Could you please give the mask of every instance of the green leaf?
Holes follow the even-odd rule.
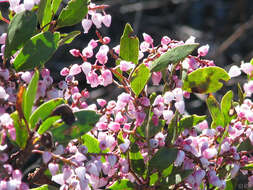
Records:
[[[129,61],[137,65],[138,61],[139,53],[139,39],[134,35],[133,34],[134,32],[130,24],[128,22],[125,26],[123,34],[121,37],[120,44],[120,54],[119,54],[121,59],[127,61]]]
[[[231,180],[227,181],[226,182],[226,186],[224,190],[230,190],[234,189],[233,186],[233,184]]]
[[[199,45],[199,44],[195,43],[197,44],[186,44],[175,47],[169,50],[154,61],[154,62],[150,67],[151,72],[163,71],[163,70],[167,68],[169,64],[174,64],[179,62],[180,61],[181,61],[193,52]]]
[[[42,185],[42,186],[35,188],[30,189],[32,190],[49,190],[48,185]]]
[[[223,113],[224,119],[224,126],[227,126],[233,118],[229,113],[231,108],[232,108],[233,94],[233,93],[231,90],[227,92],[223,97],[221,101],[221,112]]]
[[[230,78],[227,72],[223,69],[219,67],[213,66],[210,67],[200,68],[192,72],[188,75],[186,77],[184,81],[183,82],[183,90],[188,91],[186,92],[206,93],[213,93],[219,90],[224,85],[219,81],[223,80],[224,81],[228,81]]]
[[[134,172],[141,176],[144,174],[145,170],[145,165],[143,157],[141,153],[140,152],[138,145],[135,143],[131,145],[129,154],[130,164],[131,167]]]
[[[179,133],[184,130],[185,129],[191,129],[192,127],[205,120],[207,117],[206,115],[202,116],[200,116],[193,114],[195,115],[186,116],[182,118],[179,122],[179,125],[180,131]]]
[[[57,27],[71,26],[76,24],[82,21],[83,18],[87,15],[88,11],[88,1],[86,0],[70,0],[68,3],[68,4],[61,12],[58,18],[57,25]]]
[[[239,144],[238,149],[237,147],[238,152],[243,151],[252,151],[252,146],[251,142],[247,137],[247,139],[243,141],[243,142]]]
[[[34,101],[36,97],[37,88],[38,86],[39,74],[38,70],[35,70],[34,74],[29,84],[25,93],[25,96],[23,102],[23,109],[24,115],[27,121],[29,121],[30,116],[32,111],[32,106],[33,108]]]
[[[59,7],[62,1],[63,0],[52,0],[51,9],[54,15],[55,14],[56,14]]]
[[[240,169],[245,170],[253,170],[253,163],[249,164],[248,164],[240,168]]]
[[[242,89],[240,85],[240,83],[237,84],[238,90],[238,101],[240,105],[242,104],[245,98],[245,94],[244,94]]]
[[[132,89],[136,96],[138,97],[139,95],[142,91],[148,81],[151,74],[150,73],[149,69],[143,64],[142,64],[138,66],[135,70],[132,76],[132,79],[130,83]]]
[[[13,120],[13,122],[16,132],[16,137],[15,141],[20,148],[24,149],[26,146],[27,141],[28,137],[28,132],[25,126],[24,121],[22,121],[19,119],[18,112],[16,111],[14,112],[10,115]]]
[[[95,111],[87,110],[83,110],[79,111],[74,113],[74,114],[76,118],[76,122],[74,122],[72,126],[71,126],[64,124],[51,129],[52,133],[53,133],[54,139],[60,143],[65,143],[72,139],[80,138],[83,135],[91,130],[99,119],[99,115],[97,115]]]
[[[52,127],[52,126],[57,120],[61,119],[61,116],[54,116],[47,118],[40,126],[38,130],[38,134],[40,134],[40,135],[44,133],[51,127]]]
[[[108,190],[134,190],[135,188],[134,184],[130,182],[130,181],[126,179],[121,179],[123,180],[119,180],[115,182],[110,186],[109,185]]]
[[[214,125],[213,123],[212,128],[216,128],[218,126],[223,126],[224,128],[224,117],[222,112],[221,111],[220,106],[216,99],[213,95],[209,95],[209,96],[206,101],[208,108],[209,111],[212,117]]]
[[[63,37],[59,42],[59,46],[66,44],[68,44],[72,42],[81,32],[79,31],[74,31],[70,32],[70,33],[63,36]]]
[[[57,106],[65,103],[65,101],[61,98],[57,98],[48,101],[39,106],[32,114],[29,121],[31,129],[32,128],[34,128],[37,122],[40,120],[44,121],[47,117],[49,117],[52,112]]]
[[[81,138],[82,139],[84,143],[82,144],[85,145],[87,148],[89,153],[99,153],[101,149],[100,149],[98,140],[97,139],[93,137],[88,134],[84,134]]]
[[[178,120],[179,112],[177,111],[174,115],[171,121],[168,126],[166,139],[165,142],[169,144],[173,144],[175,140],[176,136],[176,131],[178,127]]]
[[[159,149],[156,153],[151,159],[149,162],[149,167],[152,169],[158,169],[160,172],[166,168],[176,160],[177,156],[177,154],[178,150],[174,148],[162,147],[164,148]]]
[[[180,183],[186,178],[193,173],[194,170],[190,169],[185,170],[181,167],[174,167],[170,175],[166,178],[163,178],[165,179],[161,182],[167,185],[172,185]]]
[[[41,33],[33,37],[25,43],[25,45],[16,58],[13,64],[16,71],[27,70],[44,65],[54,53],[57,50],[58,46],[58,42],[60,38],[60,34],[56,31],[53,35],[52,33],[47,31],[48,32]]]
[[[49,23],[51,22],[53,15],[53,13],[51,9],[51,0],[40,0],[38,11],[38,18],[41,28],[43,28],[43,31],[47,31],[48,30],[50,26]],[[47,25],[46,27],[44,26]]]
[[[24,11],[15,15],[14,17],[11,21],[8,27],[6,42],[6,45],[4,54],[5,58],[9,58],[19,49],[24,45],[26,41],[32,37],[35,34],[37,25],[37,17],[35,13],[33,12],[28,11]]]
[[[151,186],[155,185],[155,184],[159,179],[158,172],[153,173],[151,176],[150,174],[150,178],[149,185]]]
[[[138,134],[142,136],[143,137],[148,138],[155,136],[157,133],[161,131],[165,124],[165,121],[163,120],[159,120],[159,122],[157,126],[153,123],[153,121],[150,122],[149,127],[149,136],[147,137],[146,134],[147,120],[144,120],[144,123],[139,127],[137,129]]]
[[[143,64],[142,64],[138,66],[135,70],[132,76],[132,79],[130,83],[132,89],[136,96],[138,97],[141,92],[147,83],[150,76],[150,72],[148,68]]]

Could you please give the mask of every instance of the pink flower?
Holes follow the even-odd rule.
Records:
[[[198,52],[199,56],[206,56],[209,50],[209,45],[203,45],[205,46],[200,46],[202,47],[198,48]]]
[[[75,64],[71,66],[69,73],[69,75],[72,75],[73,76],[78,74],[81,73],[81,67],[77,64]]]
[[[52,156],[53,155],[49,152],[46,152],[46,151],[42,154],[43,162],[46,164],[51,160]]]
[[[104,107],[107,103],[107,101],[103,99],[97,99],[97,103],[102,107]]]
[[[253,65],[250,63],[242,63],[241,66],[241,70],[248,75],[251,75],[253,71]]]
[[[163,36],[161,40],[161,44],[164,45],[168,45],[171,41],[171,39],[167,36]]]
[[[7,38],[7,33],[3,33],[0,37],[0,44],[5,44],[6,36]]]
[[[107,36],[103,38],[103,43],[105,44],[109,44],[111,40],[109,36],[108,38]]]
[[[69,69],[66,67],[64,67],[60,72],[61,77],[62,76],[66,76],[69,75]]]
[[[24,6],[25,10],[32,10],[32,9],[34,6],[34,1],[32,0],[24,0]]]
[[[102,19],[103,24],[107,27],[110,27],[111,23],[111,15],[107,14],[103,16]]]
[[[175,166],[181,166],[181,165],[183,162],[185,158],[185,153],[181,150],[179,150],[177,156],[177,157],[174,163]]]
[[[28,84],[30,81],[32,77],[32,73],[28,71],[24,72],[21,74],[21,79],[23,80]]]
[[[96,40],[93,39],[89,41],[91,42],[87,43],[89,44],[87,45],[93,49],[96,48],[98,44]]]
[[[125,152],[126,152],[129,147],[130,143],[130,142],[128,139],[124,139],[124,143],[123,143],[119,145],[120,151],[124,153]]]
[[[153,72],[152,75],[152,81],[154,85],[159,85],[160,82],[162,78],[162,73],[160,72]]]
[[[77,49],[73,49],[69,50],[70,54],[75,57],[79,57],[80,55],[80,51]]]
[[[120,124],[116,122],[110,122],[108,126],[109,129],[115,132],[118,132],[120,128]]]
[[[93,55],[93,50],[92,46],[88,46],[82,50],[82,55],[87,58],[91,58]]]
[[[153,40],[151,36],[145,33],[143,33],[143,35],[144,41],[145,41],[151,45],[153,44]]]
[[[175,105],[176,109],[178,110],[180,114],[183,114],[185,109],[185,104],[183,100],[182,101],[176,102]]]
[[[134,68],[135,65],[131,62],[126,61],[122,60],[120,63],[120,70],[123,71],[127,71],[133,68]]]
[[[102,70],[101,73],[101,85],[106,86],[107,86],[113,82],[113,79],[111,71],[108,69],[104,69],[106,70]]]
[[[149,140],[150,147],[154,149],[158,147],[159,143],[157,139],[152,138],[152,139]]]
[[[148,42],[144,41],[142,43],[141,41],[140,48],[140,49],[142,52],[146,52],[150,46],[150,44]]]
[[[102,24],[101,26],[103,17],[100,13],[95,13],[93,14],[92,15],[91,19],[94,24],[96,27],[96,28],[100,29],[98,28],[101,28]]]
[[[51,162],[51,163],[48,164],[48,168],[50,172],[52,175],[52,176],[56,175],[59,170],[59,165],[56,163]]]
[[[88,19],[83,19],[82,22],[82,26],[84,30],[84,33],[88,33],[88,32],[90,29],[92,25],[92,21]]]
[[[81,66],[81,68],[85,75],[89,75],[88,74],[91,70],[92,69],[92,65],[88,62],[84,62]]]
[[[163,113],[163,117],[165,121],[166,119],[166,123],[169,124],[174,115],[173,111],[169,110],[164,110]]]
[[[98,86],[99,85],[99,81],[98,76],[95,72],[96,71],[90,71],[87,76],[86,79],[87,77],[87,83],[90,84],[92,88],[94,88]]]
[[[248,185],[249,189],[251,187],[253,187],[253,175],[251,176],[249,176],[248,179]]]
[[[237,76],[241,75],[241,71],[239,67],[235,65],[233,65],[230,69],[228,73],[231,78],[233,77],[237,77]]]
[[[203,151],[203,155],[206,159],[210,159],[216,156],[218,152],[217,151],[215,148],[208,148]]]

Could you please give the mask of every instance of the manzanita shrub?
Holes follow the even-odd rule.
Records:
[[[61,45],[68,44],[78,35],[85,35],[93,24],[98,29],[104,26],[110,28],[111,16],[105,12],[107,5],[96,5],[88,0],[70,0],[62,10],[57,10],[62,0],[24,0],[24,4],[16,0],[9,0],[9,18],[0,17],[8,26],[7,33],[3,33],[0,38],[2,60],[0,70],[0,128],[1,132],[0,159],[0,190],[25,190],[31,188],[39,190],[56,189],[66,190],[71,189],[83,190],[94,189],[153,189],[236,189],[238,185],[238,173],[245,175],[248,179],[245,185],[249,188],[253,186],[253,159],[252,155],[253,135],[253,103],[250,99],[253,92],[253,61],[232,67],[228,73],[222,68],[215,66],[213,61],[204,59],[208,52],[209,45],[199,47],[192,36],[186,42],[173,40],[165,35],[157,46],[150,35],[143,33],[143,39],[140,43],[130,24],[126,24],[119,46],[110,47],[110,38],[97,30],[97,38],[91,40],[83,50],[73,49],[69,52],[77,59],[77,63],[62,69],[60,73],[64,80],[56,84],[45,64]],[[78,88],[78,81],[74,78],[81,74],[92,88],[113,84],[122,89],[122,93],[114,100],[97,99],[94,104],[88,105],[89,94],[88,90]],[[187,115],[184,99],[188,98],[194,93],[209,94],[205,101],[213,121],[208,124],[206,115]],[[242,71],[249,78],[242,88],[238,83],[238,99],[235,100],[233,91],[228,91],[218,102],[213,94],[223,86],[223,82],[240,75]],[[69,33],[61,33],[58,29],[78,24],[82,24],[84,31],[73,31]],[[156,85],[162,87],[162,91],[152,92],[150,87]],[[108,57],[114,60],[113,66],[108,66]]]

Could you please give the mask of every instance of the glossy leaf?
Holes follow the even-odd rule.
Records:
[[[242,167],[241,169],[246,170],[253,170],[253,163],[249,164],[248,164]]]
[[[169,50],[154,61],[150,67],[151,72],[163,71],[163,70],[167,68],[169,64],[173,64],[178,63],[178,62],[183,60],[184,59],[194,51],[199,45],[200,44],[195,43],[193,44],[186,44],[175,47]]]
[[[199,116],[194,114],[192,115],[183,117],[179,122],[179,127],[182,132],[185,129],[190,129],[194,126],[195,126],[199,123],[205,120],[207,117],[206,115],[202,116]]]
[[[52,0],[51,8],[51,12],[52,11],[54,15],[56,14],[59,7],[62,1],[63,0]]]
[[[66,44],[68,44],[72,42],[81,32],[79,31],[73,31],[68,34],[65,34],[61,40],[59,42],[59,46]]]
[[[43,185],[42,186],[35,188],[30,189],[32,190],[49,190],[49,189],[48,185]]]
[[[40,120],[44,121],[47,117],[49,117],[52,112],[57,106],[65,103],[65,101],[61,98],[57,98],[48,101],[39,106],[32,114],[29,121],[30,123],[30,127],[33,128],[35,127],[36,123]]]
[[[223,114],[224,118],[224,126],[227,126],[232,119],[234,117],[230,116],[230,112],[229,114],[231,107],[232,109],[233,93],[231,90],[227,92],[223,97],[221,101],[221,110]]]
[[[41,28],[43,28],[43,31],[47,31],[48,30],[50,25],[48,24],[51,22],[53,15],[53,13],[51,9],[51,0],[40,0],[38,11],[38,18]]]
[[[17,111],[16,111],[14,112],[10,115],[13,120],[13,122],[16,132],[16,137],[15,141],[19,147],[23,149],[24,147],[25,149],[26,145],[28,137],[28,132],[22,119],[21,121],[18,115]]]
[[[145,165],[143,157],[141,153],[140,152],[138,145],[135,143],[131,145],[129,153],[130,164],[132,168],[132,170],[136,173],[141,176],[144,174],[145,170]]]
[[[5,58],[9,58],[19,49],[24,45],[27,40],[28,40],[35,34],[37,25],[37,17],[35,13],[33,12],[28,11],[24,11],[15,15],[8,26],[6,42],[5,53],[4,51]]]
[[[163,120],[159,120],[159,121],[158,125],[155,125],[152,120],[150,123],[149,128],[149,133],[148,137],[146,135],[147,120],[145,120],[143,124],[139,127],[137,129],[138,134],[142,136],[143,137],[148,138],[152,137],[156,135],[159,131],[160,132],[165,124],[165,121]]]
[[[169,186],[170,185],[172,185],[180,183],[184,180],[190,175],[192,174],[194,170],[190,169],[185,170],[181,167],[174,167],[172,170],[171,174],[168,177],[163,179],[162,183],[163,183]]]
[[[98,140],[95,138],[87,134],[84,134],[81,138],[83,141],[83,146],[84,144],[87,148],[89,153],[99,153],[101,149],[100,149]]]
[[[71,126],[64,124],[59,126],[52,129],[51,130],[53,134],[55,140],[59,142],[60,143],[65,143],[72,139],[79,138],[83,135],[91,130],[95,125],[99,118],[99,114],[98,116],[95,111],[87,110],[82,110],[80,111],[74,113],[74,114],[76,118],[76,122],[74,122],[72,126]]]
[[[219,67],[214,66],[210,67],[200,68],[192,72],[188,75],[186,77],[184,81],[183,82],[183,90],[188,91],[186,92],[205,93],[213,93],[219,90],[224,85],[219,81],[228,81],[230,78],[227,72],[223,69]]]
[[[237,149],[238,152],[243,151],[252,151],[252,146],[251,142],[248,138],[241,143],[239,145]]]
[[[155,185],[155,184],[159,179],[158,172],[153,173],[151,176],[150,174],[150,178],[149,185],[151,186]]]
[[[139,51],[139,39],[134,34],[134,32],[130,24],[128,22],[125,26],[123,34],[120,41],[120,54],[119,54],[121,59],[123,60],[132,62],[132,63],[136,64],[138,63]]]
[[[151,159],[149,162],[149,165],[150,169],[158,169],[160,172],[166,168],[176,160],[178,150],[174,148],[162,147],[164,148],[159,149],[156,153]]]
[[[45,32],[37,35],[33,37],[25,43],[24,47],[23,48],[15,59],[14,63],[13,64],[16,71],[27,70],[44,65],[54,53],[57,50],[58,46],[58,42],[60,38],[60,34],[56,31],[53,35],[51,32]]]
[[[37,134],[41,134],[40,135],[44,133],[51,127],[52,127],[52,126],[57,120],[61,119],[61,116],[53,116],[48,118],[40,125],[40,126],[37,132],[39,133]]]
[[[70,0],[68,3],[68,4],[61,12],[58,18],[57,23],[57,27],[71,26],[76,24],[82,21],[82,20],[86,15],[88,12],[88,1],[86,0]]]
[[[222,112],[221,111],[220,106],[216,99],[213,95],[210,95],[207,99],[206,101],[208,109],[212,117],[213,122],[212,127],[212,128],[216,128],[218,126],[223,126],[224,128],[224,117]]]
[[[28,121],[31,114],[33,105],[36,97],[37,90],[39,77],[39,73],[38,70],[36,70],[27,88],[23,102],[23,109],[24,115],[27,121]]]
[[[121,179],[123,180],[119,180],[117,181],[107,188],[109,190],[121,190],[119,189],[126,190],[134,190],[135,188],[134,184],[128,180],[126,179]]]
[[[132,79],[130,83],[132,89],[136,96],[138,97],[139,95],[142,91],[149,79],[151,74],[150,73],[149,69],[143,64],[142,64],[138,66],[135,70],[132,76]]]
[[[176,136],[175,138],[176,134],[176,130],[178,127],[178,117],[179,115],[178,110],[174,115],[171,121],[168,125],[166,140],[165,139],[166,143],[173,144],[175,140]]]

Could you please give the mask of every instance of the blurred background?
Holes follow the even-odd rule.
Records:
[[[159,44],[161,37],[166,35],[173,39],[180,40],[185,40],[191,36],[195,36],[197,42],[202,45],[209,44],[210,50],[206,59],[210,59],[214,60],[215,64],[223,68],[228,71],[232,64],[240,65],[242,60],[248,62],[253,56],[253,0],[91,0],[97,4],[105,4],[109,5],[105,12],[112,15],[112,23],[110,28],[103,27],[101,30],[102,35],[111,37],[110,48],[118,45],[125,25],[127,22],[131,24],[140,41],[143,41],[142,33],[144,32],[149,34],[154,38],[155,44]],[[53,73],[54,79],[56,81],[64,79],[59,75],[59,71],[65,66],[76,63],[82,63],[80,59],[75,58],[69,54],[69,50],[73,48],[82,50],[92,38],[96,38],[94,24],[88,34],[81,34],[69,45],[65,45],[61,47],[52,58],[47,65]],[[107,88],[100,88],[92,91],[89,101],[93,103],[96,98],[102,97],[108,100],[120,93],[120,90],[111,85]],[[204,98],[193,95],[190,100],[187,100],[187,111],[190,113],[202,114],[206,112],[205,102],[200,99]],[[237,92],[235,83],[242,82],[245,78],[238,77],[224,84],[225,87],[216,94],[219,100],[223,96],[228,89],[233,89]],[[83,31],[80,24],[73,27],[65,28],[60,32],[66,32],[75,30],[79,30]],[[8,3],[1,3],[0,8],[4,16],[7,17]],[[79,75],[78,79],[82,88],[88,87],[83,75]],[[6,32],[7,26],[4,22],[0,22],[0,33]],[[62,7],[66,5],[67,0],[63,0]],[[114,59],[109,62],[114,66]]]

